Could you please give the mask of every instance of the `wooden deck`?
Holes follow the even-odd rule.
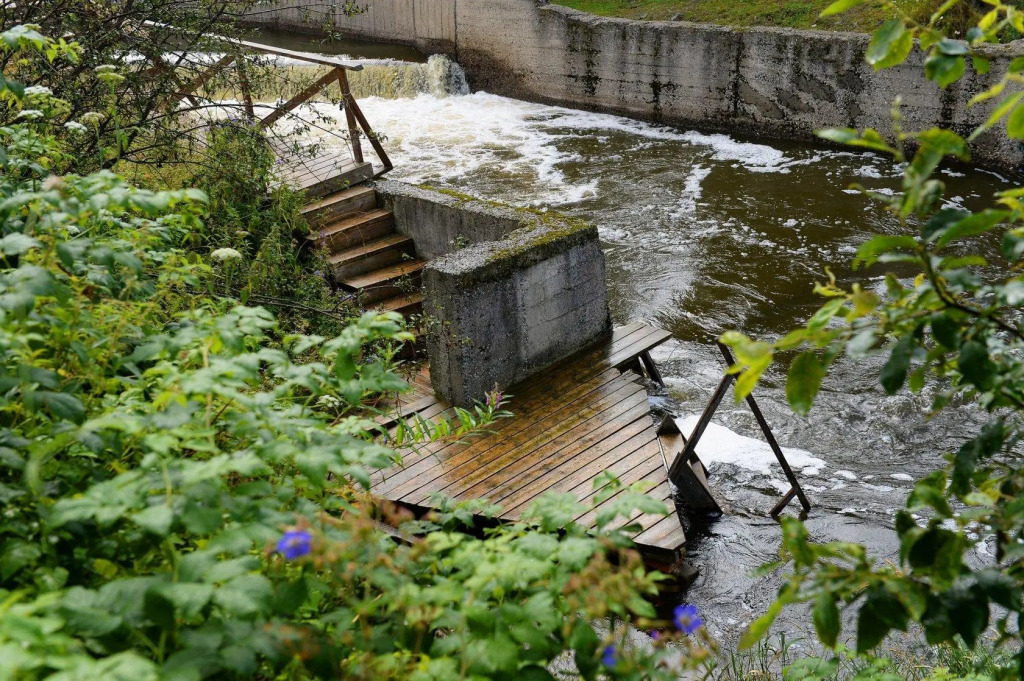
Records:
[[[310,200],[318,199],[373,178],[374,173],[372,165],[368,162],[356,162],[347,150],[336,152],[321,152],[314,157],[301,153],[277,140],[271,139],[270,144],[279,162],[275,166],[278,185],[286,185],[304,192]]]
[[[595,496],[594,481],[603,470],[612,471],[626,485],[643,480],[651,483],[649,495],[667,502],[673,513],[667,517],[635,514],[628,522],[638,522],[642,528],[633,539],[648,558],[673,564],[681,558],[686,538],[671,497],[665,458],[648,404],[647,390],[639,375],[630,370],[642,355],[671,337],[668,332],[639,323],[616,329],[611,337],[508,391],[512,396],[508,406],[515,417],[501,420],[486,432],[460,443],[436,443],[405,452],[403,464],[375,474],[372,490],[373,495],[420,509],[432,507],[431,496],[438,492],[458,500],[485,499],[502,507],[499,518],[514,522],[542,492],[572,493],[583,502]],[[452,416],[451,408],[434,397],[425,370],[412,379],[414,391],[402,397],[397,409],[403,419],[415,413],[428,420]],[[576,521],[593,527],[596,512],[579,514]]]

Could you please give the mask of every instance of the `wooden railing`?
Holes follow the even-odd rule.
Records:
[[[233,50],[218,60],[186,84],[180,80],[173,66],[159,53],[151,53],[144,55],[153,63],[152,71],[169,75],[179,84],[179,90],[163,104],[166,109],[174,109],[184,98],[197,105],[196,93],[217,74],[237,62],[239,82],[246,118],[262,129],[267,129],[322,92],[334,82],[339,84],[342,96],[340,104],[346,116],[347,138],[353,160],[360,164],[364,162],[361,138],[365,136],[383,166],[373,176],[378,177],[393,169],[393,165],[378,137],[371,127],[351,92],[347,72],[362,70],[363,66],[348,64],[334,57],[291,50],[255,42],[219,36],[207,36]],[[326,74],[281,105],[274,107],[270,114],[257,121],[250,80],[242,54],[247,51],[282,57],[313,65],[330,67]],[[148,27],[164,30],[173,31],[174,27],[154,22],[145,22]]]

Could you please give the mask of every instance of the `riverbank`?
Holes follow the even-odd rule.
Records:
[[[643,20],[671,20],[715,24],[732,27],[772,27],[837,31],[870,32],[891,16],[877,7],[861,6],[832,17],[820,18],[821,13],[833,0],[684,0],[556,0],[555,4],[601,16]],[[965,2],[950,12],[945,27],[954,35],[961,33],[981,16],[979,11]],[[905,12],[915,20],[925,22],[943,3],[939,0],[904,0],[899,3]]]

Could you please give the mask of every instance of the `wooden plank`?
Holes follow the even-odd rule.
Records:
[[[649,411],[645,400],[622,414],[609,418],[602,414],[602,423],[574,444],[549,455],[531,470],[529,477],[519,476],[493,488],[487,496],[491,501],[504,507],[526,503],[547,491],[559,491],[565,486],[572,475],[595,475],[603,469],[603,463],[594,471],[592,465],[594,461],[605,462],[605,456],[616,449],[621,444],[642,433],[650,425]],[[622,452],[618,456],[623,456],[629,452]]]
[[[465,461],[471,456],[479,454],[496,445],[503,439],[513,436],[531,426],[530,418],[533,414],[542,413],[560,405],[559,394],[552,393],[532,404],[526,405],[515,417],[503,420],[496,424],[492,436],[475,442],[464,448],[455,443],[442,444],[435,447],[427,447],[418,460],[406,465],[399,477],[402,482],[407,481],[433,467],[434,463],[427,465],[420,464],[430,455],[436,455],[440,457],[458,457]],[[594,390],[618,377],[617,371],[609,369],[590,380],[560,394],[565,398],[570,400],[589,391]],[[394,487],[387,486],[373,489],[375,494],[389,494]]]
[[[559,370],[546,380],[513,386],[511,409],[516,412],[516,404],[523,404],[514,417],[495,424],[496,437],[507,437],[515,435],[530,426],[528,419],[560,401],[575,399],[587,392],[583,388],[597,389],[593,384],[593,375],[603,377],[601,384],[616,377],[616,370],[604,369],[603,373],[597,374],[603,367],[598,358],[605,349],[603,344],[583,351],[579,356],[570,359],[570,365]],[[497,439],[488,445],[477,442],[468,449],[458,453],[456,444],[449,444],[425,447],[418,456],[406,458],[402,474],[388,477],[392,483],[405,482],[439,464],[437,458],[460,454],[480,454],[498,443]],[[615,330],[610,339],[611,343],[632,341],[650,335],[652,328],[640,323],[635,323]],[[581,367],[588,381],[567,389],[566,387],[582,380],[573,371]],[[388,495],[394,486],[374,487],[374,494]],[[430,457],[429,465],[416,465]]]
[[[660,467],[664,468],[660,461],[660,451],[655,440],[646,440],[641,448],[628,457],[609,466],[608,470],[616,475],[625,488],[642,480],[648,480],[656,485],[660,482],[655,477]],[[593,523],[600,509],[612,502],[613,497],[603,502],[594,509],[577,516],[576,521],[581,524],[588,525]],[[581,500],[594,498],[603,488],[585,490],[580,486],[573,490]]]
[[[561,493],[573,493],[580,501],[593,493],[593,482],[597,475],[606,470],[620,476],[650,458],[653,451],[650,447],[651,439],[645,428],[636,433],[634,428],[623,429],[623,439],[616,437],[609,448],[588,461],[585,464],[540,492],[535,491],[536,486],[524,488],[523,492],[504,499],[502,505],[506,512],[516,517],[544,491],[553,491]]]
[[[271,126],[288,113],[307,101],[325,87],[339,79],[339,74],[344,72],[336,69],[332,69],[322,77],[308,86],[281,106],[277,107],[271,114],[259,121],[259,128],[265,128]],[[361,157],[355,159],[361,163]]]
[[[503,439],[499,447],[492,447],[482,456],[456,457],[460,461],[454,466],[447,462],[434,471],[438,478],[429,485],[436,490],[444,490],[446,494],[457,497],[468,484],[483,477],[489,463],[496,460],[517,458],[521,451],[529,451],[552,440],[570,430],[582,420],[589,418],[610,405],[643,391],[642,387],[633,384],[611,381],[606,390],[599,388],[593,392],[601,394],[601,398],[582,408],[575,402],[555,403],[551,413],[529,424],[529,428],[509,440]],[[409,488],[400,498],[411,503],[421,503],[425,496]]]
[[[613,353],[609,360],[610,364],[621,369],[624,365],[634,361],[643,354],[663,343],[672,337],[670,332],[650,327],[653,331],[638,341],[637,340],[627,346],[617,346],[613,349]]]
[[[474,498],[478,495],[497,503],[499,492],[518,490],[526,480],[533,480],[559,464],[580,454],[596,456],[600,451],[589,451],[614,431],[617,426],[607,428],[608,423],[623,414],[630,414],[634,420],[649,411],[646,391],[641,388],[626,398],[579,423],[569,431],[545,445],[539,446],[528,452],[521,449],[515,452],[518,456],[504,468],[493,472],[491,476],[460,492],[461,496]]]
[[[677,516],[662,517],[658,522],[645,526],[645,530],[634,536],[633,541],[639,545],[651,545],[671,549],[680,548],[685,542],[685,533]]]
[[[476,451],[471,447],[454,455],[435,466],[425,475],[430,478],[445,477],[438,484],[444,487],[456,483],[465,476],[502,457],[511,457],[521,448],[530,447],[529,452],[535,447],[549,442],[579,422],[579,405],[571,401],[565,402],[553,401],[548,408],[539,413],[533,420],[519,419],[518,432],[510,437],[505,433],[496,437],[492,436]],[[601,409],[610,401],[614,403],[626,398],[640,390],[635,386],[622,384],[611,381],[595,389],[602,397],[586,411],[591,412]],[[424,484],[424,478],[409,483],[393,493],[401,493],[402,497],[411,502],[415,497],[411,495],[415,488]],[[586,418],[593,414],[587,413]]]
[[[641,525],[646,528],[654,524],[652,520],[660,521],[666,517],[659,514],[646,514],[635,509],[628,517],[620,516],[611,521],[605,528],[609,531],[621,528],[646,518],[646,524]],[[671,502],[671,486],[667,480],[648,491],[647,495],[666,503],[671,515],[674,510],[674,506]],[[609,504],[614,503],[618,493],[601,504],[598,509],[604,508]],[[596,512],[594,518],[591,522],[596,522]]]
[[[218,35],[206,32],[205,37],[224,44],[242,47],[254,51],[271,55],[280,56],[316,64],[331,66],[352,71],[360,71],[363,67],[358,64],[350,64],[337,58],[319,54],[296,51],[256,42]],[[146,20],[141,23],[146,26],[159,28],[163,30],[176,31],[182,30],[170,24]]]

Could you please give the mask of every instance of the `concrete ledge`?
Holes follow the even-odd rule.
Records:
[[[470,245],[499,240],[528,223],[535,217],[533,213],[450,191],[392,181],[379,181],[375,186],[379,206],[394,211],[397,230],[415,241],[418,255],[425,259],[433,259],[456,251]]]
[[[414,238],[420,257],[434,257],[424,271],[424,311],[427,321],[427,349],[433,387],[442,399],[466,407],[496,386],[504,390],[589,345],[611,330],[605,275],[605,262],[596,226],[581,221],[494,204],[469,197],[391,182],[380,182],[376,188],[382,204],[394,211],[398,230]]]

